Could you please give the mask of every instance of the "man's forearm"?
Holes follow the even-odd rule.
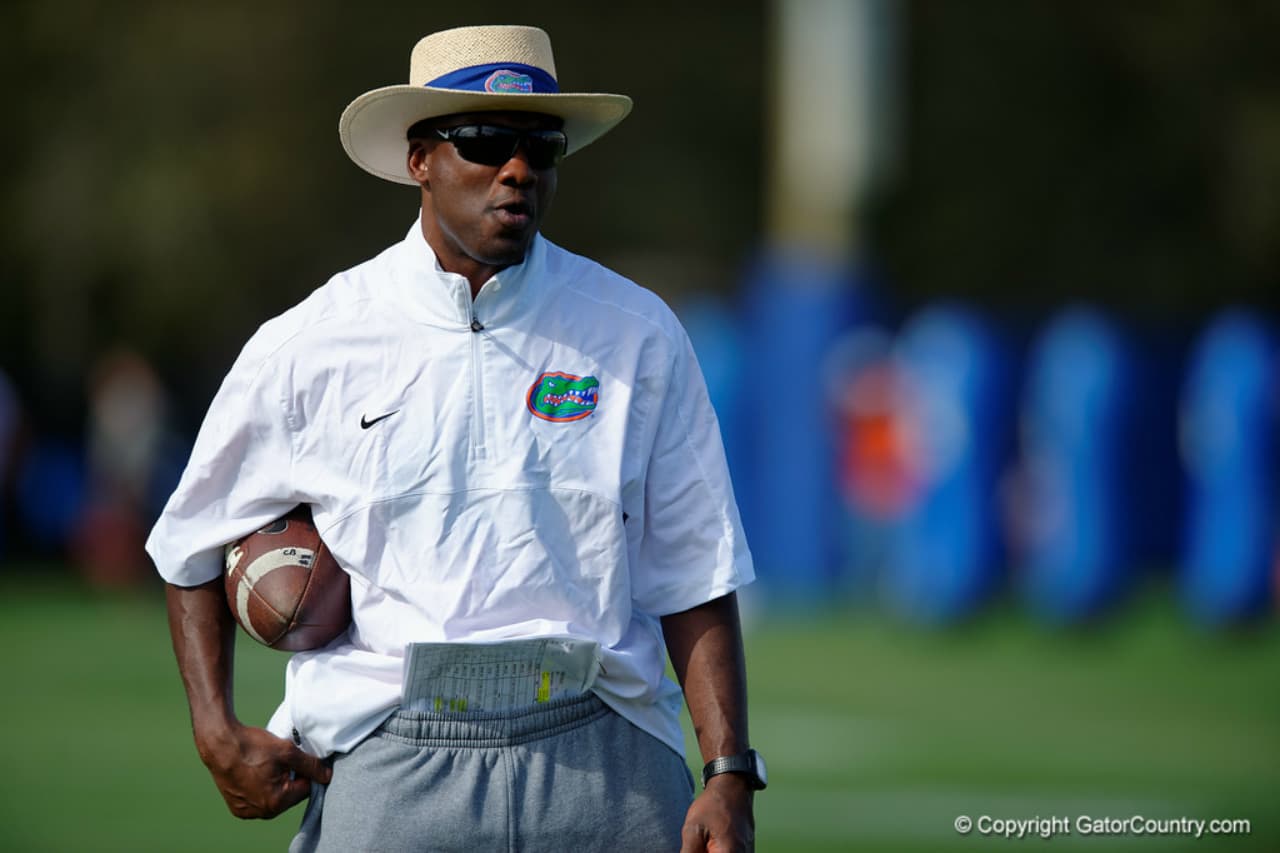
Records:
[[[260,729],[241,725],[234,712],[232,685],[236,626],[225,599],[221,578],[199,586],[187,588],[168,585],[166,593],[169,622],[176,657],[188,698],[196,747],[232,813],[243,818],[272,818],[309,795],[311,782],[329,783],[332,771],[316,757],[302,752],[292,742]]]
[[[743,753],[748,747],[746,673],[736,595],[732,593],[700,606],[661,618],[670,659],[684,691],[703,760],[709,761],[717,757]]]
[[[209,741],[235,722],[232,685],[234,660],[235,624],[226,602],[222,578],[194,587],[180,587],[170,584],[165,588],[170,631],[177,661],[188,699],[196,742],[203,758],[210,745]]]
[[[683,689],[704,762],[720,757],[742,754],[748,747],[745,661],[735,594],[730,594],[700,606],[662,618],[668,652]],[[703,853],[707,851],[750,851],[754,849],[753,791],[747,779],[737,773],[726,773],[713,777],[689,807],[681,834],[681,853]]]

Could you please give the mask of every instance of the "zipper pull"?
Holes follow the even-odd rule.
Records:
[[[485,327],[483,326],[477,318],[473,317],[471,321],[470,326],[471,331],[478,333],[478,332],[483,331]]]

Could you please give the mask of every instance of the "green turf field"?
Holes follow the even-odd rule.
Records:
[[[756,800],[760,851],[1061,849],[1068,850],[1280,850],[1280,625],[1222,637],[1187,628],[1161,593],[1151,593],[1122,620],[1077,635],[1045,632],[1011,611],[947,633],[911,630],[870,615],[848,612],[798,619],[754,618],[748,634],[753,739],[770,761],[771,788]],[[154,594],[93,595],[66,581],[43,581],[0,575],[0,641],[7,676],[0,720],[8,741],[0,784],[0,851],[283,851],[301,813],[298,809],[273,822],[240,822],[229,816],[194,751],[158,591]],[[1010,841],[953,831],[957,815],[1008,819],[1040,816],[1248,818],[1251,835],[1215,838],[1058,836]],[[241,641],[238,664],[239,705],[246,719],[266,720],[280,689],[284,656]]]

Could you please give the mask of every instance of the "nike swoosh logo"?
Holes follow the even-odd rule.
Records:
[[[362,429],[367,429],[379,422],[386,419],[397,413],[400,410],[396,410],[371,419],[369,419],[362,415],[360,423]]]

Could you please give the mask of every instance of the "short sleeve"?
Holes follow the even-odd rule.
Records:
[[[217,578],[223,570],[223,546],[279,517],[304,500],[293,483],[293,441],[283,369],[273,362],[253,356],[252,345],[246,348],[227,376],[211,404],[180,481],[147,540],[146,549],[164,580],[179,586],[194,586]]]
[[[705,382],[688,338],[677,323],[678,337],[664,391],[651,410],[657,422],[643,490],[644,509],[639,547],[632,554],[632,597],[639,609],[657,616],[686,610],[727,594],[754,579],[753,567],[731,485],[717,418],[711,405]]]

